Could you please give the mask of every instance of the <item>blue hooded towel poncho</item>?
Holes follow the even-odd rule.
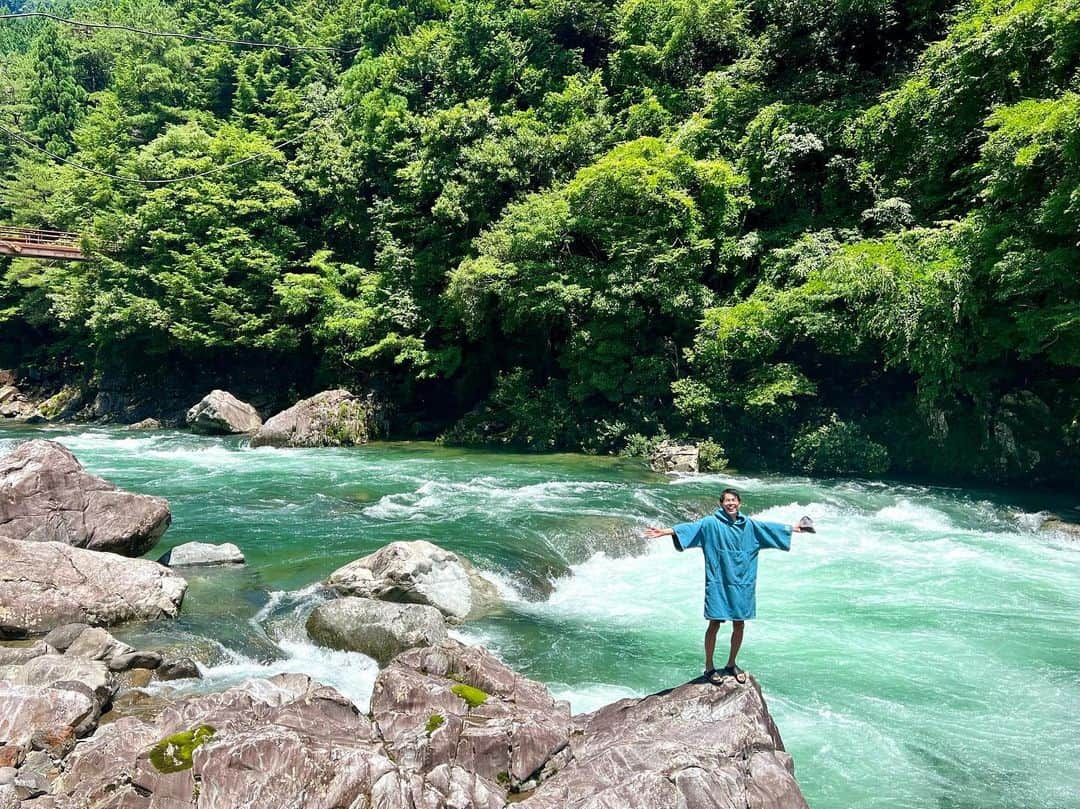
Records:
[[[674,546],[680,551],[696,547],[702,547],[705,560],[705,594],[704,617],[711,620],[745,620],[754,618],[756,613],[755,597],[758,551],[764,548],[775,548],[785,551],[790,550],[792,527],[777,523],[756,521],[739,513],[732,521],[723,510],[717,510],[714,514],[692,523],[674,525]]]

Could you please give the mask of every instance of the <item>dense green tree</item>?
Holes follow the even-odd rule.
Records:
[[[681,0],[224,0],[71,0],[52,8],[75,17],[289,45],[270,49],[152,37],[128,31],[79,31],[33,19],[0,26],[0,119],[38,144],[93,170],[58,163],[16,141],[0,141],[0,214],[5,222],[82,231],[91,260],[79,265],[0,259],[0,362],[32,366],[59,382],[130,377],[165,368],[179,382],[207,367],[226,378],[266,362],[283,369],[270,395],[290,396],[320,384],[372,389],[393,405],[395,428],[457,441],[606,451],[672,434],[710,440],[737,464],[840,475],[894,472],[1064,483],[1080,475],[1080,275],[1080,11],[1073,0]]]

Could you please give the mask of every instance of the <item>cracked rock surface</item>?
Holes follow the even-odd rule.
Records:
[[[326,583],[341,594],[388,601],[435,606],[451,623],[482,616],[494,610],[499,601],[498,591],[493,583],[479,575],[467,560],[426,540],[391,542],[373,553],[349,563],[331,574]]]
[[[228,392],[215,389],[187,411],[185,421],[193,431],[205,434],[239,434],[253,432],[259,429],[263,422],[255,408],[251,405],[238,399]]]
[[[75,456],[58,442],[33,439],[22,444],[0,460],[0,538],[26,541],[59,542],[76,547],[138,557],[154,546],[172,521],[167,500],[123,491],[111,483],[86,472]]]
[[[64,624],[77,623],[105,626],[132,620],[153,620],[178,615],[187,582],[169,569],[154,562],[81,549],[57,542],[24,542],[0,537],[0,638],[18,638],[47,632]]]
[[[625,699],[576,718],[569,759],[519,805],[525,809],[605,809],[616,806],[628,809],[705,809],[709,807],[746,807],[750,809],[803,809],[807,806],[793,774],[794,767],[768,711],[758,683],[752,678],[743,686],[731,680],[719,686],[697,681],[639,699]]]
[[[432,648],[407,650],[380,673],[368,717],[338,692],[300,674],[286,674],[246,682],[225,691],[179,699],[150,719],[126,716],[98,727],[93,736],[82,739],[45,781],[35,781],[55,809],[287,809],[501,809],[512,804],[537,809],[712,809],[719,806],[752,809],[800,809],[806,806],[757,683],[713,685],[697,681],[639,699],[624,699],[592,713],[571,718],[568,704],[555,700],[546,687],[517,674],[484,649],[448,640]],[[88,696],[56,685],[39,689],[0,682],[0,749],[17,751],[3,760],[5,777],[21,776],[33,753],[21,754],[32,734],[16,730],[28,721],[71,728],[95,710]],[[39,692],[51,689],[65,699],[44,699]],[[181,749],[197,730],[200,744]],[[171,766],[163,766],[161,750],[169,750]],[[7,736],[24,748],[3,747]]]
[[[365,444],[375,431],[373,409],[370,403],[343,388],[323,392],[299,402],[269,419],[258,429],[251,441],[251,446],[300,447],[349,446]]]

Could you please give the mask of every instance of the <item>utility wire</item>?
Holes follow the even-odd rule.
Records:
[[[122,182],[134,183],[149,186],[158,186],[195,179],[215,174],[266,156],[298,141],[313,128],[327,121],[329,117],[324,117],[299,135],[272,145],[267,149],[237,160],[200,172],[168,178],[152,178],[148,179],[111,174],[56,154],[34,143],[23,135],[0,124],[0,130],[10,138],[25,145],[34,150],[43,154],[56,161],[90,174]],[[341,111],[348,111],[349,107]]]
[[[151,36],[183,39],[204,42],[227,44],[255,48],[276,49],[286,51],[310,51],[349,54],[357,53],[361,48],[346,49],[329,46],[307,46],[260,42],[172,32],[156,31],[123,25],[73,20],[43,12],[24,12],[0,15],[0,21],[34,17],[43,18],[80,28],[120,30]]]

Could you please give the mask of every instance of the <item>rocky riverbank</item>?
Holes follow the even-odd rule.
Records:
[[[71,454],[51,441],[30,441],[0,460],[0,634],[8,642],[0,647],[0,808],[179,807],[424,807],[428,809],[505,806],[510,801],[534,807],[709,807],[731,803],[759,807],[797,807],[805,804],[758,684],[690,682],[644,698],[624,700],[577,717],[543,685],[511,670],[487,650],[448,638],[445,626],[499,610],[497,589],[464,559],[426,541],[392,543],[337,570],[324,583],[330,597],[309,616],[308,632],[317,643],[363,651],[382,665],[369,706],[356,706],[338,692],[302,674],[284,674],[197,696],[171,691],[164,681],[199,675],[197,664],[156,649],[134,649],[101,627],[178,615],[187,583],[168,566],[95,548],[132,553],[148,551],[168,526],[168,503],[121,490],[85,472]],[[161,557],[173,564],[240,564],[239,549],[202,547]]]

